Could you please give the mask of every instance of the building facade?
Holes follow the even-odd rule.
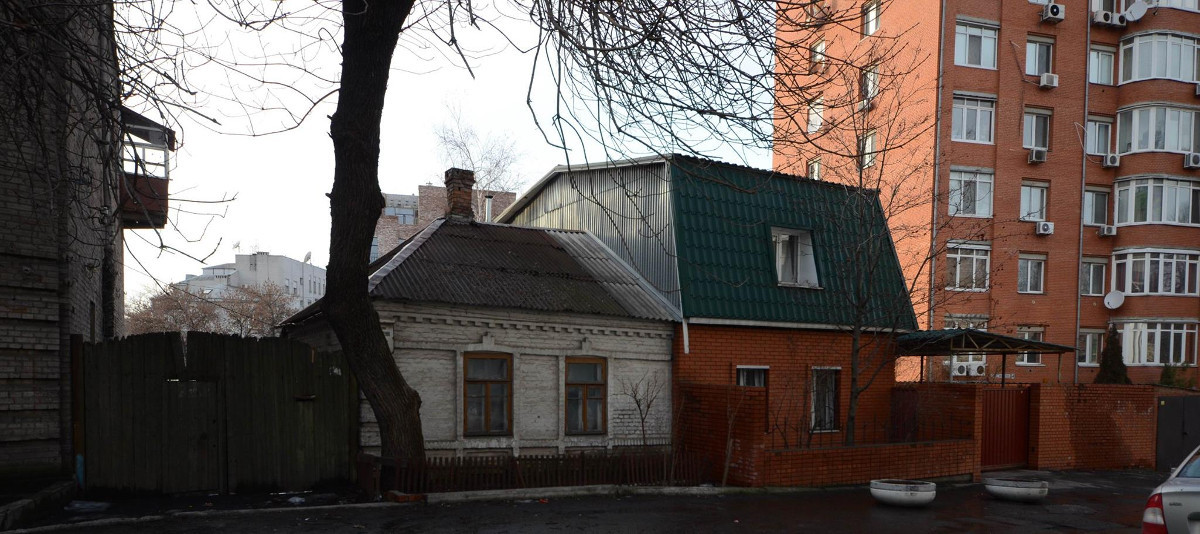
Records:
[[[203,268],[200,275],[187,275],[184,281],[172,283],[174,287],[211,300],[219,301],[235,288],[254,287],[271,284],[281,287],[291,297],[297,309],[311,305],[325,293],[326,270],[305,261],[300,261],[284,256],[272,255],[268,252],[256,252],[252,254],[237,254],[233,263],[220,264]]]
[[[446,215],[446,188],[439,186],[421,185],[416,195],[384,194],[385,206],[378,221],[372,243],[371,261],[398,246],[434,221]],[[488,214],[489,204],[493,218],[513,203],[516,197],[514,192],[495,191],[479,189],[472,192],[472,207],[477,219],[489,223]]]
[[[903,69],[915,96],[901,112],[887,107],[898,100],[885,98],[867,114],[931,119],[930,127],[912,136],[909,147],[932,154],[930,164],[916,169],[897,167],[881,171],[883,189],[900,185],[923,193],[930,203],[906,215],[926,247],[924,269],[909,269],[925,324],[931,328],[972,327],[1077,347],[1075,356],[1011,355],[1006,379],[1042,383],[1092,382],[1106,328],[1117,327],[1130,377],[1140,383],[1159,381],[1164,364],[1185,365],[1184,376],[1195,382],[1200,301],[1196,278],[1200,263],[1200,15],[1196,0],[1071,0],[937,1],[829,2],[830,8],[861,17],[860,24],[835,24],[815,32],[832,58],[842,49],[890,39],[924,51],[928,60]],[[970,362],[932,360],[924,369],[912,369],[908,376],[961,381],[1000,381],[1000,362],[977,356]],[[776,151],[776,168],[804,170],[820,155],[800,149]],[[832,80],[828,90],[871,92]],[[983,362],[986,372],[959,375],[957,369],[978,369]],[[819,79],[822,69],[814,69],[800,78]],[[886,157],[890,146],[870,149]]]

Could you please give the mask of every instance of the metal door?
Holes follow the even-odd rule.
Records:
[[[983,390],[983,418],[981,464],[983,470],[1005,469],[1025,466],[1028,462],[1029,434],[1029,415],[1030,397],[1028,387],[992,389]]]

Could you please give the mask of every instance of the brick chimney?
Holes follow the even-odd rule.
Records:
[[[445,171],[445,182],[447,205],[446,218],[448,222],[463,223],[471,222],[474,218],[472,203],[473,187],[475,180],[473,171],[455,168],[451,168]]]

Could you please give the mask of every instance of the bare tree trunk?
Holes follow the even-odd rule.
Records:
[[[341,85],[337,108],[331,120],[331,134],[335,157],[334,181],[330,198],[332,224],[326,295],[322,302],[322,308],[379,423],[383,457],[424,459],[424,443],[420,421],[420,396],[404,380],[392,356],[369,297],[367,268],[371,237],[384,203],[378,181],[380,126],[392,56],[402,27],[413,5],[411,0],[366,2],[362,0],[346,0],[343,4],[344,32]]]
[[[844,444],[850,446],[855,444],[855,425],[859,396],[861,392],[858,385],[860,368],[861,352],[861,341],[862,329],[860,325],[855,325],[852,334],[850,386],[850,394],[844,439]]]

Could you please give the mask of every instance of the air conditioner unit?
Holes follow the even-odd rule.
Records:
[[[1057,23],[1063,21],[1065,18],[1065,9],[1063,5],[1052,2],[1044,6],[1041,18],[1042,22]]]
[[[1120,162],[1120,156],[1116,154],[1108,154],[1103,156],[1102,167],[1107,168],[1115,168],[1119,166]]]
[[[1059,79],[1057,74],[1049,73],[1043,73],[1040,78],[1039,85],[1042,88],[1054,88],[1058,87],[1058,83]]]
[[[952,376],[969,376],[970,366],[968,363],[963,362],[959,363],[953,363],[951,367],[951,372]]]
[[[1105,11],[1094,11],[1092,17],[1093,23],[1101,25],[1111,25],[1113,20],[1113,12]]]
[[[1184,155],[1184,169],[1200,169],[1200,153],[1188,153]]]
[[[1113,225],[1103,225],[1099,227],[1097,232],[1100,237],[1111,237],[1117,235],[1117,227]]]
[[[1112,25],[1118,27],[1125,27],[1129,21],[1128,16],[1124,13],[1112,13]]]
[[[1036,222],[1035,233],[1037,235],[1052,235],[1054,232],[1054,223],[1046,221]]]
[[[1028,159],[1028,163],[1044,163],[1047,159],[1047,149],[1041,148],[1032,148],[1029,152]]]
[[[986,373],[986,365],[982,363],[972,363],[970,366],[970,376],[984,376]]]

